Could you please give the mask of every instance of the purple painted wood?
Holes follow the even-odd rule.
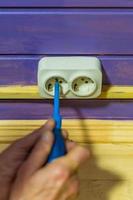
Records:
[[[0,2],[0,6],[7,7],[43,7],[41,6],[46,7],[88,7],[86,6],[91,7],[133,7],[133,1],[131,0],[25,0],[21,1],[17,0],[12,1],[10,0],[1,0]]]
[[[133,118],[133,101],[128,100],[126,101],[114,100],[116,101],[108,100],[66,100],[68,101],[62,100],[61,103],[61,113],[64,119],[65,118],[69,118],[76,119],[74,118],[84,119],[88,118],[93,119],[111,119],[132,120]],[[52,101],[48,101],[44,100],[40,101],[23,101],[25,100],[17,102],[18,101],[1,101],[0,106],[0,120],[5,119],[29,119],[27,120],[34,119],[46,119],[51,117],[52,113]]]
[[[112,54],[121,55],[126,55],[133,54],[133,9],[65,9],[35,9],[31,10],[27,9],[0,9],[0,54],[72,54],[101,54],[108,55]]]
[[[38,62],[41,57],[39,56],[0,56],[0,85],[17,85],[15,84],[22,85],[33,85],[37,84],[37,74]]]
[[[33,85],[37,84],[37,75],[38,61],[44,56],[0,56],[0,85],[13,85],[17,84],[26,85]],[[133,85],[133,56],[123,56],[125,57],[119,56],[99,56],[100,59],[102,64],[103,70],[103,84],[114,85]]]

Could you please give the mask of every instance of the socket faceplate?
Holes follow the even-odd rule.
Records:
[[[95,57],[79,56],[70,56],[68,57],[46,57],[42,58],[39,62],[38,71],[38,83],[40,95],[45,98],[53,98],[54,91],[53,90],[55,80],[58,79],[59,82],[61,87],[61,97],[64,98],[72,98],[70,99],[77,98],[79,99],[84,98],[94,98],[98,97],[101,93],[102,83],[102,78],[101,65],[99,59]]]

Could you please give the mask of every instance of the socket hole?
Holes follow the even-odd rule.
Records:
[[[58,81],[58,78],[55,78],[55,82]]]
[[[74,90],[77,91],[78,91],[78,85],[76,84],[74,84]]]
[[[48,91],[51,91],[52,89],[52,84],[50,82],[48,85]]]
[[[59,95],[64,96],[68,90],[68,84],[66,80],[61,77],[56,77],[52,76],[54,77],[49,78],[46,82],[44,86],[45,91],[50,95],[53,96],[54,94],[54,86],[56,81],[58,81],[60,85],[60,90],[61,88],[60,93],[61,94]]]
[[[95,90],[96,88],[96,84],[91,78],[87,77],[79,77],[75,79],[74,79],[72,83],[72,92],[74,92],[77,96],[81,96],[85,97],[83,96],[88,96],[92,94]]]

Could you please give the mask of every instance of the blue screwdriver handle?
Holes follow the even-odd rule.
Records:
[[[48,160],[47,162],[49,163],[54,160],[60,157],[65,155],[66,153],[66,151],[65,142],[61,132],[62,122],[62,118],[60,114],[60,89],[58,81],[57,80],[55,84],[54,95],[54,105],[53,114],[53,118],[55,121],[55,127],[53,131],[54,137],[54,141],[51,151],[49,155]]]

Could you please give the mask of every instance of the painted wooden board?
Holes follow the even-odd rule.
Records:
[[[14,55],[16,56],[0,56],[0,85],[33,85],[37,84],[37,75],[38,63],[41,58],[45,56],[42,55],[38,56],[37,55],[33,56],[32,55],[26,56],[18,55],[20,56]],[[97,56],[100,60],[102,65],[103,79],[103,84],[112,85],[133,85],[133,56]]]
[[[99,1],[99,0],[80,0],[63,0],[65,1],[59,0],[26,0],[22,1],[14,0],[15,1],[7,0],[1,0],[0,2],[0,6],[3,7],[106,7],[104,8],[111,7],[133,7],[133,2],[130,0],[116,0],[118,1],[112,0],[107,0],[109,1],[103,0]]]
[[[133,101],[131,100],[119,101],[121,100],[67,100],[62,100],[61,103],[61,113],[64,119],[72,119],[76,118],[81,119],[109,119],[132,120],[133,118]],[[16,119],[14,120],[25,119],[29,120],[32,119],[47,119],[51,117],[52,115],[52,101],[48,100],[24,100],[26,101],[22,100],[17,101],[13,100],[12,101],[6,100],[1,100],[0,105],[0,118],[1,120],[8,119]]]
[[[122,121],[106,120],[92,120],[88,119],[84,120],[75,120],[70,119],[72,120],[64,120],[63,123],[63,128],[68,130],[70,134],[70,139],[74,140],[80,143],[114,143],[126,143],[128,144],[133,143],[133,120]],[[21,137],[29,133],[43,125],[45,121],[43,120],[0,120],[0,143],[8,143],[13,141],[20,137]],[[133,154],[133,152],[130,153]]]
[[[133,52],[133,25],[133,9],[66,9],[35,9],[31,10],[23,9],[0,9],[0,22],[1,26],[0,43],[0,54],[72,54],[101,54],[108,55],[112,54],[121,55],[131,55]]]
[[[133,154],[133,145],[131,144],[105,144],[99,143],[101,144],[91,144],[91,146],[87,144],[85,146],[91,151],[91,155],[90,159],[82,169],[80,170],[79,175],[80,179],[85,182],[85,181],[89,180],[90,181],[94,180],[97,181],[103,180],[104,181],[110,180],[111,181],[117,181],[122,180],[120,181],[124,182],[124,180],[133,180],[133,162],[132,158]],[[8,145],[12,143],[0,143],[0,151],[4,150]],[[83,144],[78,143],[83,146],[85,145]]]
[[[81,181],[81,190],[80,197],[77,199],[80,200],[87,200],[85,199],[94,200],[132,200],[133,198],[133,194],[132,190],[133,186],[133,179],[132,181],[126,180],[122,181],[106,180],[108,181],[100,180],[101,181],[93,180],[91,181],[89,180],[85,181]],[[89,173],[89,168],[88,171]]]
[[[44,99],[40,96],[38,86],[36,85],[28,86],[18,85],[14,86],[10,86],[6,85],[8,86],[1,86],[0,89],[0,99]],[[133,97],[133,86],[113,86],[103,85],[101,95],[96,99],[132,99]],[[51,96],[50,98],[52,98]]]
[[[106,199],[113,200],[132,200],[133,198],[133,159],[132,160],[133,154],[133,144],[113,144],[115,143],[109,144],[96,144],[94,143],[90,145],[85,145],[91,150],[92,156],[91,158],[87,163],[80,171],[79,175],[81,182],[81,191],[80,196],[78,200],[90,199],[91,200],[108,200]]]
[[[34,85],[37,84],[37,75],[38,61],[43,57],[42,55],[38,56],[33,56],[29,55],[31,56],[0,56],[0,71],[1,69],[0,78],[0,99],[6,99],[4,98],[13,99],[22,99],[20,98],[26,99],[30,98],[39,99],[40,97],[37,86]],[[103,85],[102,95],[99,97],[102,99],[110,98],[111,99],[121,98],[124,99],[129,98],[133,98],[133,87],[129,87],[133,84],[133,78],[132,80],[133,74],[133,57],[131,56],[99,56],[103,69],[103,81],[104,87]],[[114,87],[114,84],[118,84],[116,85]]]
[[[80,178],[85,181],[86,180],[111,180],[115,181],[122,180],[120,181],[129,180],[133,180],[133,159],[132,161],[133,153],[133,145],[132,143],[128,144],[122,143],[124,144],[109,144],[104,143],[106,144],[99,143],[101,144],[92,143],[91,145],[86,144],[85,146],[91,151],[91,155],[90,159],[83,168],[80,172],[79,175]],[[110,171],[106,171],[107,168]],[[88,173],[88,168],[89,170],[90,173]],[[98,167],[97,169],[97,165],[98,163]]]

